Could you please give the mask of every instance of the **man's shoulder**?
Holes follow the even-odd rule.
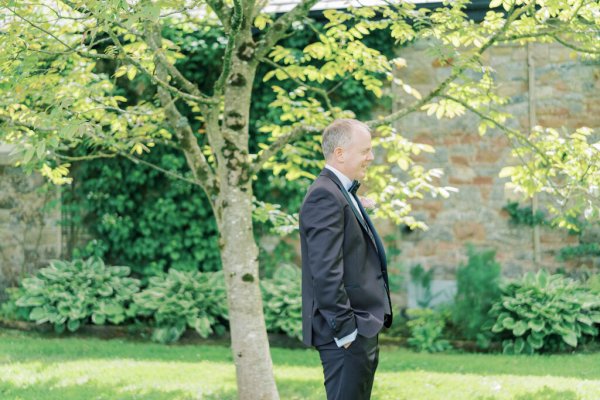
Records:
[[[336,183],[332,180],[326,176],[320,175],[310,186],[305,197],[304,202],[309,201],[313,198],[325,196],[326,197],[338,198],[341,193],[340,189]]]

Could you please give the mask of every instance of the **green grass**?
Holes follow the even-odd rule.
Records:
[[[105,340],[85,338],[60,338],[0,329],[0,399],[5,400],[125,400],[134,399],[153,400],[236,399],[235,375],[230,350],[227,346],[213,345],[164,345],[123,340]],[[405,349],[382,346],[372,399],[449,400],[533,399],[556,400],[587,399],[600,400],[600,354],[557,355],[532,357],[474,354],[419,354]],[[321,367],[317,351],[310,349],[288,349],[272,348],[272,355],[281,399],[325,399]]]

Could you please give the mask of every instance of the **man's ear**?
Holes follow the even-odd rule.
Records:
[[[333,155],[336,160],[341,163],[343,163],[344,159],[344,152],[342,148],[340,147],[336,147],[333,152]]]

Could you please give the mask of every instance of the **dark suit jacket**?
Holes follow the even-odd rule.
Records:
[[[389,327],[392,321],[391,304],[389,294],[385,250],[368,216],[363,220],[351,203],[350,196],[334,173],[326,167],[308,190],[299,214],[302,258],[302,300],[303,342],[310,347],[332,342],[335,337],[339,339],[358,329],[358,333],[367,337],[374,337],[384,326]]]

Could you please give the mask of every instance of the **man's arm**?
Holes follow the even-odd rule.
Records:
[[[310,193],[301,209],[301,218],[307,246],[308,263],[313,278],[314,296],[317,307],[334,331],[334,338],[339,347],[354,340],[356,333],[356,323],[353,311],[343,284],[343,248],[344,228],[343,211],[333,194],[321,188],[317,188]]]

